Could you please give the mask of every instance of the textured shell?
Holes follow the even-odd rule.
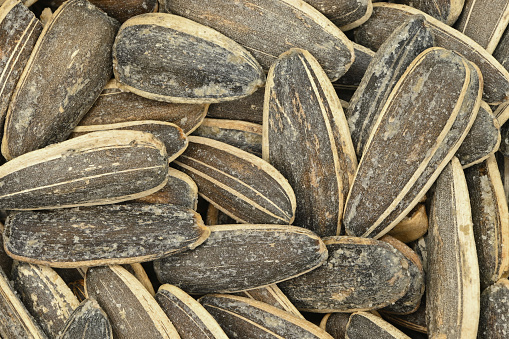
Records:
[[[265,161],[256,156],[228,144],[203,137],[189,136],[189,145],[185,152],[174,162],[180,170],[189,175],[196,183],[199,189],[199,194],[216,207],[239,222],[252,223],[292,224],[296,206],[294,191],[282,174]]]
[[[3,135],[3,128],[6,112],[8,108],[13,91],[38,38],[42,30],[42,25],[32,12],[18,0],[9,0],[4,2],[0,10],[0,43],[2,47],[2,54],[0,58],[0,70],[2,70],[0,77],[0,141]]]
[[[295,278],[279,283],[281,289],[299,310],[323,313],[336,312],[353,312],[359,310],[368,310],[381,308],[393,303],[406,293],[410,285],[410,277],[408,269],[408,263],[404,256],[393,247],[383,242],[371,239],[350,237],[329,237],[323,239],[329,252],[328,260],[315,270]]]
[[[7,209],[39,209],[60,208],[76,206],[108,204],[133,199],[153,193],[163,187],[167,183],[168,167],[167,156],[164,145],[151,134],[137,131],[106,131],[87,134],[25,154],[0,166],[0,207]]]
[[[482,77],[477,67],[455,52],[439,48],[430,48],[421,53],[411,64],[393,89],[376,122],[366,146],[345,206],[344,223],[347,234],[368,237],[381,237],[405,217],[424,195],[460,146],[476,117],[481,101]],[[448,88],[448,91],[437,91],[436,88]]]
[[[467,183],[461,166],[457,158],[453,158],[440,175],[436,183],[430,210],[430,223],[426,243],[428,252],[427,261],[426,284],[426,313],[428,334],[432,337],[471,338],[475,337],[478,329],[480,284],[479,271],[472,221]]]
[[[60,7],[45,26],[37,42],[18,83],[6,116],[5,131],[2,142],[2,153],[7,160],[53,143],[65,140],[94,102],[111,76],[112,59],[111,48],[119,23],[85,0],[70,0]],[[81,29],[74,29],[79,25]]]
[[[112,266],[92,267],[87,270],[85,281],[87,296],[96,300],[109,317],[115,338],[121,339],[144,338],[176,339],[180,338],[176,329],[153,297],[136,278],[120,265],[110,265]]]
[[[179,104],[162,102],[148,99],[129,92],[121,90],[117,81],[113,78],[107,85],[92,107],[83,118],[80,122],[78,126],[103,125],[134,121],[151,120],[164,121],[176,124],[188,135],[193,131],[201,124],[207,113],[209,104]]]
[[[354,59],[354,53],[352,45],[342,31],[317,10],[302,0],[196,0],[172,0],[166,1],[166,9],[172,13],[183,16],[212,28],[229,37],[249,50],[266,71],[276,58],[291,47],[306,49],[317,59],[332,81],[336,80],[347,71]]]
[[[199,299],[200,302],[216,319],[230,338],[268,338],[272,337],[281,338],[322,339],[332,339],[332,337],[322,329],[308,321],[294,316],[289,313],[272,306],[256,300],[235,296],[214,294],[212,295],[207,295]]]
[[[258,62],[243,48],[232,40],[212,29],[182,17],[163,13],[156,13],[137,16],[128,20],[121,26],[113,47],[114,69],[115,77],[121,85],[120,87],[147,98],[162,101],[182,103],[207,103],[234,100],[248,95],[264,84],[265,76]]]
[[[341,228],[341,220],[345,200],[357,166],[356,158],[349,132],[347,122],[337,95],[331,83],[315,58],[307,50],[291,49],[281,55],[271,68],[268,75],[265,95],[263,133],[263,158],[278,170],[288,181],[295,193],[297,206],[295,223],[311,230],[321,236],[330,236],[339,235]]]
[[[509,73],[498,61],[476,42],[454,29],[426,14],[414,8],[408,6],[390,3],[374,3],[373,14],[366,23],[355,29],[354,33],[356,42],[361,44],[373,50],[377,50],[387,37],[407,18],[412,15],[419,14],[424,15],[426,19],[426,26],[430,28],[435,38],[435,46],[441,47],[453,50],[459,53],[479,67],[485,80],[483,98],[490,105],[497,105],[509,99]]]
[[[219,226],[210,226],[211,233],[208,239],[203,244],[192,251],[184,252],[155,261],[154,267],[160,282],[173,284],[192,294],[201,294],[217,292],[223,293],[247,290],[268,285],[303,274],[321,265],[327,257],[327,252],[325,246],[318,236],[306,229],[298,227],[285,225],[223,225]]]
[[[9,254],[19,260],[56,267],[70,267],[95,266],[113,264],[123,264],[153,260],[199,246],[211,232],[204,225],[199,215],[194,211],[171,205],[145,204],[125,204],[123,205],[107,205],[76,209],[63,209],[47,211],[25,211],[10,215],[5,225],[4,243]]]

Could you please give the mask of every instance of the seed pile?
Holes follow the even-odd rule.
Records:
[[[0,242],[0,338],[323,338],[507,338],[509,334],[509,157],[509,71],[509,0],[379,1],[363,0],[40,0],[36,1],[0,0]]]

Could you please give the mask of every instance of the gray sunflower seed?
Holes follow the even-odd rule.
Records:
[[[207,103],[234,100],[252,94],[256,89],[264,84],[265,76],[258,62],[241,46],[215,30],[179,16],[161,13],[139,15],[127,20],[121,27],[115,39],[113,50],[114,74],[121,88],[147,98],[162,101],[181,103]]]
[[[27,153],[0,166],[0,207],[6,209],[46,209],[90,205],[108,204],[133,199],[151,194],[164,186],[167,182],[168,170],[167,156],[164,145],[151,134],[137,131],[122,131],[117,130],[91,133]]]
[[[479,318],[479,297],[480,293],[479,272],[472,222],[467,184],[464,174],[458,159],[454,157],[451,162],[447,165],[436,182],[435,191],[431,205],[429,230],[426,240],[427,244],[426,301],[427,330],[430,337],[465,338],[475,338],[477,333]]]
[[[174,255],[155,261],[154,267],[160,282],[174,284],[188,293],[195,294],[236,292],[265,286],[298,276],[314,269],[322,264],[327,257],[327,251],[323,243],[318,236],[306,229],[298,227],[285,225],[219,225],[209,227],[211,231],[209,238],[203,244],[192,251]]]
[[[57,339],[73,339],[77,338],[98,339],[113,339],[113,334],[111,325],[106,314],[99,305],[95,299],[86,299],[74,310],[67,320],[61,334]]]
[[[332,236],[340,234],[342,213],[345,199],[353,179],[357,164],[356,158],[345,117],[340,103],[331,83],[316,60],[308,51],[296,49],[291,49],[279,57],[270,69],[267,79],[264,110],[263,137],[263,159],[273,165],[288,181],[295,193],[297,206],[295,223],[311,230],[321,236]]]
[[[113,40],[118,28],[118,22],[85,0],[70,0],[59,7],[48,24],[44,27],[17,85],[7,113],[1,149],[5,158],[10,159],[53,143],[65,140],[94,102],[111,76],[112,59],[111,54]],[[80,29],[76,29],[76,25],[80,25]]]
[[[166,9],[172,13],[183,16],[207,26],[211,27],[234,40],[252,53],[265,70],[269,68],[276,58],[290,47],[300,48],[308,50],[318,61],[332,81],[336,80],[347,71],[354,59],[354,53],[352,45],[341,30],[316,9],[301,0],[215,0],[207,1],[206,7],[201,0],[164,0]]]
[[[212,294],[200,298],[199,301],[218,322],[229,337],[234,338],[290,338],[313,339],[333,339],[330,335],[322,329],[308,321],[294,316],[291,314],[280,309],[265,303],[251,299],[237,296],[228,295]]]
[[[121,339],[144,338],[152,338],[157,339],[161,338],[172,339],[180,338],[179,334],[164,312],[153,297],[135,277],[122,267],[117,265],[103,267],[92,267],[87,270],[85,286],[89,298],[94,298],[105,312],[110,320],[115,338]]]
[[[79,302],[70,289],[54,270],[46,266],[15,262],[12,273],[12,277],[15,289],[20,293],[21,300],[44,331],[48,337],[53,338],[58,336],[63,329],[66,321],[74,310],[79,306]]]
[[[229,339],[217,322],[198,301],[177,287],[169,284],[164,284],[159,289],[155,297],[156,300],[163,310],[174,324],[182,339],[208,338],[213,339]]]
[[[478,68],[459,54],[442,48],[430,48],[419,55],[411,64],[393,89],[376,122],[367,143],[346,203],[343,221],[347,234],[366,237],[379,237],[385,234],[407,215],[427,191],[460,146],[473,123],[479,109],[482,90],[482,77]],[[448,91],[436,91],[437,86],[448,88]]]

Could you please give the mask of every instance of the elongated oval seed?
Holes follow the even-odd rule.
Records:
[[[373,129],[368,141],[345,206],[344,223],[347,234],[366,237],[380,237],[390,230],[409,213],[427,191],[460,146],[475,119],[481,103],[482,77],[478,68],[459,54],[442,48],[430,48],[419,55],[412,63],[393,89]],[[436,91],[437,87],[449,89],[446,91]]]
[[[111,325],[106,314],[99,305],[95,299],[86,299],[74,310],[67,320],[58,339],[74,339],[78,338],[97,339],[113,339],[113,334]]]
[[[282,174],[269,164],[256,156],[224,143],[203,137],[189,136],[189,145],[185,152],[174,162],[180,170],[187,174],[196,182],[201,196],[238,222],[251,223],[291,224],[293,222],[296,205],[295,195],[292,188]]]
[[[10,283],[9,279],[0,267],[0,334],[2,338],[17,339],[46,339],[47,337],[33,317],[19,298],[19,296]]]
[[[336,80],[347,71],[354,59],[353,47],[342,31],[317,10],[302,0],[208,0],[205,7],[202,0],[165,0],[167,10],[213,28],[237,42],[251,52],[266,71],[276,58],[291,47],[306,49],[316,58],[331,80]]]
[[[121,27],[113,45],[114,68],[115,77],[120,83],[120,87],[147,98],[162,101],[184,103],[207,103],[234,100],[250,94],[265,83],[265,76],[258,62],[243,48],[232,40],[212,29],[182,17],[162,13],[141,15],[127,20]]]
[[[393,247],[386,243],[372,239],[349,237],[328,237],[323,239],[329,252],[329,257],[323,265],[308,273],[279,283],[281,289],[299,310],[323,313],[336,312],[353,312],[359,310],[368,310],[381,308],[393,303],[406,293],[410,284],[407,259]]]
[[[434,39],[430,29],[424,25],[425,17],[416,15],[408,18],[388,37],[378,50],[369,65],[356,91],[350,101],[347,113],[352,139],[358,159],[361,157],[374,125],[394,86],[415,58],[423,51],[433,46]]]
[[[237,296],[227,295],[214,294],[207,295],[199,299],[200,303],[212,314],[230,338],[288,338],[311,339],[332,339],[332,337],[322,329],[308,321],[294,316],[291,314],[280,309],[265,303],[251,299]]]
[[[426,19],[425,25],[430,28],[435,38],[435,46],[441,47],[453,50],[459,53],[479,67],[483,75],[485,82],[483,98],[488,104],[497,105],[509,99],[509,73],[498,61],[476,42],[454,29],[437,20],[421,11],[411,7],[392,3],[375,3],[373,10],[373,14],[367,22],[354,30],[356,42],[361,44],[373,50],[377,50],[386,38],[407,18],[412,15],[419,14],[424,15]]]
[[[323,263],[328,255],[325,246],[319,237],[307,229],[285,225],[221,225],[219,226],[210,226],[211,234],[205,242],[194,250],[171,256],[155,261],[154,267],[160,282],[173,284],[181,288],[188,293],[199,294],[218,292],[223,293],[247,290],[268,285],[297,276],[314,269]]]
[[[182,339],[193,339],[197,338],[218,339],[229,339],[217,322],[205,309],[198,301],[177,287],[169,284],[164,284],[159,289],[155,297],[156,300],[163,310],[174,324]]]
[[[13,91],[34,46],[42,30],[42,25],[32,12],[18,0],[10,0],[3,2],[0,11],[0,43],[2,47],[2,57],[0,61],[0,70],[2,70],[0,77],[0,141],[3,135],[3,128],[6,112],[8,108]]]
[[[116,265],[93,267],[87,270],[85,284],[88,297],[96,299],[99,304],[109,317],[115,338],[122,339],[144,338],[163,339],[176,339],[180,338],[174,326],[152,296],[138,280],[123,267]]]
[[[1,147],[2,153],[7,160],[54,143],[65,140],[94,102],[111,76],[111,68],[112,62],[111,51],[113,40],[118,28],[118,22],[85,0],[70,0],[59,7],[48,24],[44,28],[37,42],[18,83],[6,116],[5,129]]]
[[[329,80],[317,61],[309,52],[299,49],[291,49],[279,57],[269,71],[265,95],[263,133],[263,159],[273,165],[289,182],[295,192],[297,206],[295,222],[322,236],[340,235],[342,214],[345,200],[357,166],[357,162],[346,119],[339,100]]]
[[[509,274],[509,216],[508,207],[500,174],[494,154],[486,160],[465,170],[465,176],[467,181],[471,208],[474,235],[476,245],[479,268],[481,290],[483,290],[497,281],[502,278],[506,278]]]
[[[454,157],[441,174],[436,183],[434,196],[431,203],[430,222],[426,243],[428,253],[427,258],[426,289],[426,306],[427,328],[430,337],[465,338],[475,338],[478,331],[480,287],[478,262],[474,237],[467,184],[464,174],[458,159]]]
[[[26,307],[38,322],[41,327],[50,338],[57,337],[63,328],[66,321],[75,308],[79,307],[79,302],[70,289],[54,270],[49,267],[41,265],[36,265],[19,262],[15,262],[12,273],[15,288],[20,294],[21,299]]]
[[[160,189],[166,184],[168,172],[167,156],[164,145],[151,134],[137,131],[106,131],[91,133],[40,149],[23,155],[0,166],[0,206],[4,209],[45,209],[89,205],[109,204],[148,195]]]
[[[178,206],[153,204],[125,204],[123,205],[114,205],[94,206],[86,208],[45,211],[24,211],[9,216],[4,233],[6,250],[10,256],[19,260],[56,267],[75,267],[133,263],[157,259],[198,246],[207,238],[210,232],[196,212]]]

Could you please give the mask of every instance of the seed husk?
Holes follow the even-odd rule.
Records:
[[[352,139],[358,159],[360,159],[373,128],[394,86],[416,57],[425,50],[433,46],[434,40],[431,30],[424,25],[425,17],[416,15],[408,18],[388,37],[375,54],[364,75],[360,84],[349,103],[347,114]]]
[[[111,325],[106,314],[99,305],[95,299],[85,299],[72,313],[67,320],[61,334],[57,339],[73,339],[77,338],[98,339],[113,339],[113,334]]]
[[[109,204],[145,196],[157,191],[167,183],[168,163],[164,144],[151,134],[137,131],[105,131],[91,133],[40,149],[23,155],[0,166],[0,186],[2,190],[0,197],[0,208],[15,210],[32,209],[47,209],[91,205]]]
[[[0,61],[0,68],[2,71],[0,78],[0,141],[3,135],[3,129],[5,117],[13,91],[26,63],[29,58],[36,41],[42,30],[42,25],[32,12],[18,0],[9,0],[4,2],[0,8],[0,43],[2,47],[2,53],[3,57]]]
[[[74,209],[63,209],[47,211],[25,211],[10,215],[7,220],[4,235],[6,252],[12,257],[22,261],[64,268],[132,263],[149,261],[194,248],[202,243],[208,236],[210,232],[196,212],[176,206],[161,204],[126,204],[122,205],[108,205]]]
[[[411,242],[420,238],[427,232],[428,228],[428,219],[425,206],[424,204],[418,204],[412,211],[393,228],[387,234],[397,239],[402,242],[407,243]]]
[[[426,50],[417,57],[402,76],[392,91],[384,106],[368,140],[346,203],[343,221],[347,234],[352,235],[377,238],[385,234],[407,215],[427,191],[460,146],[473,123],[481,104],[482,76],[476,66],[455,52],[440,48],[431,48]],[[448,91],[436,91],[437,87],[448,88]]]
[[[426,19],[425,25],[431,29],[435,39],[435,46],[441,47],[453,50],[460,54],[479,67],[485,80],[484,87],[483,100],[492,105],[497,105],[509,99],[509,73],[496,59],[477,43],[463,34],[439,21],[420,11],[408,6],[390,3],[374,3],[373,14],[367,22],[354,30],[355,38],[356,42],[376,51],[389,35],[407,18],[412,15],[419,14],[424,15]]]
[[[333,339],[330,335],[322,329],[308,321],[301,318],[298,318],[289,313],[268,304],[252,299],[230,295],[213,294],[201,297],[199,301],[205,308],[219,323],[227,335],[231,338],[267,338],[271,337],[286,338],[319,339]]]
[[[409,247],[400,241],[388,235],[384,235],[380,240],[389,244],[395,248],[404,255],[408,262],[408,269],[410,276],[410,280],[411,280],[409,288],[405,295],[394,303],[382,309],[385,313],[402,314],[409,314],[415,312],[419,308],[422,297],[425,291],[425,274],[420,260],[416,253]]]
[[[290,313],[299,318],[305,319],[302,315],[286,296],[279,288],[276,283],[268,286],[236,293],[236,295],[249,298],[263,302],[283,310]]]
[[[501,37],[509,23],[509,1],[505,0],[466,0],[462,12],[462,13],[454,25],[457,30],[474,40],[485,49],[487,53],[492,54],[497,46]]]
[[[500,125],[498,119],[493,115],[490,106],[483,101],[480,107],[476,118],[470,130],[455,155],[460,161],[464,169],[478,163],[483,161],[498,150],[501,143],[501,138]]]
[[[426,243],[428,254],[427,258],[426,287],[426,305],[427,331],[430,337],[465,338],[475,338],[477,333],[479,318],[479,297],[480,293],[479,272],[467,184],[464,174],[458,159],[454,157],[442,172],[435,185],[435,192],[431,203],[430,222]]]
[[[496,161],[495,156],[493,155],[486,160],[465,170],[465,176],[467,181],[471,208],[474,235],[475,239],[480,275],[481,291],[498,281],[500,278],[506,278],[509,274],[509,216],[508,207],[500,175]]]
[[[265,76],[258,62],[240,45],[213,29],[180,16],[162,13],[153,13],[140,15],[127,20],[121,27],[113,45],[114,74],[121,88],[150,99],[178,103],[208,103],[234,100],[251,94],[259,87],[264,85]]]
[[[194,135],[208,138],[223,142],[236,147],[260,157],[262,156],[262,125],[240,120],[216,119],[206,118],[203,122],[193,134]]]
[[[114,337],[120,339],[145,338],[160,338],[175,339],[180,337],[176,329],[153,297],[135,277],[122,267],[117,265],[110,266],[92,267],[87,270],[85,285],[88,297],[96,299],[100,306],[107,314],[113,329]]]
[[[314,57],[307,50],[291,49],[279,57],[270,69],[267,79],[264,109],[263,138],[263,159],[273,165],[288,181],[295,193],[297,207],[295,221],[296,225],[302,225],[321,236],[332,236],[340,234],[342,213],[345,199],[353,179],[357,164],[356,158],[345,117],[340,103],[331,83]]]
[[[455,23],[462,12],[465,0],[398,0],[397,3],[411,6],[424,12],[442,22],[450,26]]]
[[[199,302],[182,290],[175,286],[168,284],[164,284],[159,288],[155,298],[158,303],[174,324],[182,339],[206,338],[215,339],[229,339],[217,322]]]
[[[311,272],[278,284],[280,288],[300,311],[324,313],[335,312],[354,312],[360,310],[368,310],[381,308],[390,305],[405,295],[410,285],[410,276],[408,270],[408,262],[401,253],[387,243],[372,239],[349,237],[328,237],[323,239],[329,252],[329,257],[325,263]]]
[[[37,42],[18,82],[7,113],[1,149],[4,157],[9,160],[26,153],[66,139],[94,102],[111,76],[112,59],[111,54],[113,40],[118,28],[118,22],[85,0],[70,0],[62,5],[54,14],[50,22],[46,24]],[[81,29],[75,29],[78,24]]]
[[[188,149],[174,162],[178,169],[189,175],[197,184],[200,196],[237,221],[245,223],[260,223],[289,224],[293,222],[296,205],[294,192],[286,179],[272,166],[258,157],[233,146],[207,138],[190,136]]]
[[[9,278],[5,275],[4,271],[0,267],[0,335],[2,338],[17,339],[46,339],[47,337],[38,324],[29,312],[9,282]]]
[[[315,8],[301,0],[215,0],[207,1],[207,7],[199,0],[173,0],[165,1],[167,10],[175,14],[183,16],[219,31],[249,50],[262,66],[264,70],[268,70],[277,57],[291,47],[306,49],[316,58],[331,80],[335,81],[347,71],[354,59],[354,51],[350,42],[343,32]]]
[[[411,339],[409,337],[392,325],[381,318],[370,313],[364,312],[356,312],[351,315],[347,326],[345,339],[368,339],[373,338],[396,339]]]
[[[162,188],[156,192],[144,197],[133,200],[132,202],[141,203],[169,204],[184,207],[189,209],[196,210],[198,202],[198,188],[195,182],[186,174],[173,168],[169,168],[167,184]]]
[[[78,126],[101,125],[105,125],[131,121],[153,120],[164,121],[176,124],[188,135],[198,127],[206,116],[209,104],[188,104],[168,103],[147,99],[132,93],[120,89],[117,81],[113,78],[106,86],[97,100],[80,122]]]
[[[225,225],[209,226],[211,233],[208,239],[203,244],[192,251],[185,252],[154,261],[154,267],[160,282],[173,284],[191,294],[221,293],[236,292],[261,287],[282,281],[305,273],[321,265],[327,257],[327,251],[323,243],[318,236],[306,229],[299,227],[284,225]]]
[[[12,278],[14,282],[14,286],[24,304],[49,338],[57,337],[63,329],[66,321],[73,311],[79,306],[79,302],[70,289],[54,270],[49,267],[45,266],[19,262],[15,262],[12,273]]]
[[[150,133],[155,137],[162,141],[165,146],[166,152],[168,156],[168,162],[171,162],[184,152],[188,145],[187,138],[182,129],[178,126],[172,123],[152,120],[146,120],[144,121],[134,121],[111,124],[104,125],[78,126],[73,130],[71,137],[75,137],[89,133],[100,131],[123,130],[132,130]]]
[[[509,282],[506,278],[501,280],[490,286],[483,291],[480,298],[481,306],[481,310],[479,322],[479,338],[502,339],[507,337],[507,333],[509,333],[509,323],[507,318],[509,313]]]

